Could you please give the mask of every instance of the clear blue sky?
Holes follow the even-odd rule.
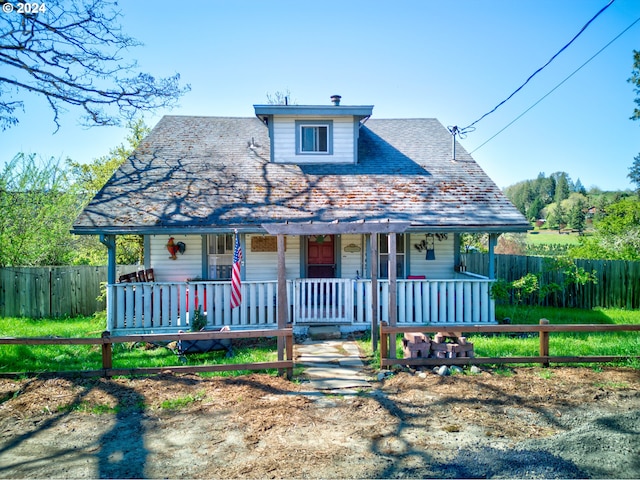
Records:
[[[410,1],[345,0],[316,2],[282,1],[120,1],[122,30],[145,44],[131,51],[143,70],[162,77],[179,73],[192,89],[175,109],[144,118],[151,127],[165,114],[220,116],[253,116],[253,104],[266,103],[266,94],[289,90],[297,104],[329,104],[331,94],[342,94],[342,105],[374,105],[374,118],[436,117],[445,125],[467,126],[497,105],[551,58],[609,0],[420,0]],[[627,174],[635,156],[640,153],[640,122],[631,121],[635,95],[630,82],[633,49],[640,50],[640,21],[520,119],[481,148],[477,148],[539,100],[640,17],[640,0],[616,0],[575,42],[507,103],[476,125],[476,130],[460,141],[501,188],[545,172],[566,171],[574,181],[579,178],[585,187],[597,186],[604,190],[631,188]],[[54,135],[53,115],[43,100],[24,96],[25,112],[17,126],[0,133],[0,164],[21,151],[85,162],[101,156],[125,140],[126,129],[78,127],[79,112],[71,109],[64,115],[61,130]]]

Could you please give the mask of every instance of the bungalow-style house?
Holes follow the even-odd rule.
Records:
[[[189,326],[190,312],[200,309],[206,315],[208,328],[270,328],[290,321],[297,330],[312,325],[339,325],[344,329],[365,329],[381,319],[400,325],[494,323],[494,304],[489,292],[492,279],[468,273],[460,249],[460,233],[489,233],[491,254],[501,232],[525,232],[531,226],[438,119],[371,119],[373,106],[340,106],[340,96],[334,96],[330,105],[254,105],[254,118],[165,116],[79,216],[72,229],[75,234],[99,234],[109,253],[107,329],[117,333],[169,333]],[[133,283],[116,281],[115,236],[136,233],[144,237],[144,269],[153,269],[152,279],[143,276]],[[231,280],[236,234],[242,251],[240,270],[242,299],[238,307],[231,308]]]

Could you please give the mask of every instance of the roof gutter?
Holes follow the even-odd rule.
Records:
[[[232,233],[236,230],[240,233],[251,234],[272,234],[283,233],[291,235],[298,235],[362,233],[419,233],[525,233],[533,228],[529,225],[520,224],[516,225],[503,224],[499,225],[421,225],[408,222],[390,222],[338,222],[328,223],[324,222],[268,223],[252,226],[241,225],[194,227],[177,226],[131,227],[74,227],[70,233],[77,235],[173,235],[198,235]]]

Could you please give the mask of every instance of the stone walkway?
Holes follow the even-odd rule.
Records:
[[[364,365],[360,358],[358,346],[354,341],[344,340],[326,340],[318,341],[308,340],[294,346],[294,358],[297,366],[304,366],[304,371],[310,382],[310,386],[315,390],[329,393],[339,391],[343,393],[350,392],[355,393],[358,389],[371,387],[363,371]]]

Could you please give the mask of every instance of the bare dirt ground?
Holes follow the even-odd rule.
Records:
[[[131,379],[44,379],[0,380],[0,478],[423,478],[427,477],[472,478],[640,478],[640,371],[621,368],[562,368],[516,368],[508,375],[487,369],[480,375],[436,376],[401,372],[381,382],[373,382],[370,390],[345,394],[326,395],[310,390],[308,383],[259,374],[229,379],[173,375]]]

